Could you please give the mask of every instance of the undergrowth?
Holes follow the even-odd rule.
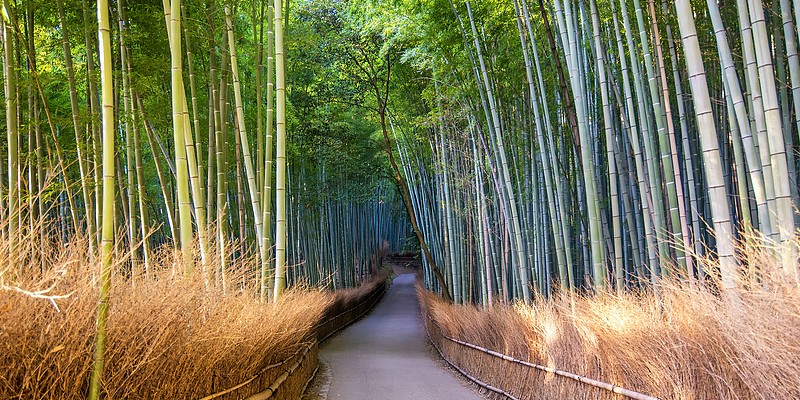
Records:
[[[206,266],[204,275],[198,262],[195,273],[187,274],[179,253],[164,247],[152,261],[147,275],[141,265],[132,268],[124,251],[116,255],[112,283],[106,366],[102,384],[105,398],[154,399],[184,399],[199,398],[234,386],[252,377],[265,367],[290,357],[315,337],[315,329],[334,301],[341,306],[348,301],[359,301],[358,293],[370,293],[376,282],[340,295],[313,288],[294,288],[276,303],[260,303],[254,259],[240,259],[228,268],[237,271],[213,276],[212,271],[221,271],[218,261]],[[97,278],[99,265],[87,253],[87,241],[76,238],[66,243],[42,242],[39,237],[30,236],[17,244],[14,258],[9,257],[8,241],[0,241],[0,399],[81,399],[86,398],[94,341],[98,292]]]
[[[782,275],[770,248],[743,246],[742,259],[747,259],[750,267],[741,277],[739,289],[722,297],[714,288],[713,282],[701,285],[675,279],[661,281],[657,296],[651,291],[617,294],[570,295],[566,293],[535,301],[529,306],[522,304],[496,304],[489,310],[445,303],[434,294],[419,289],[432,338],[455,364],[487,383],[503,389],[522,399],[543,399],[566,398],[577,399],[622,398],[569,379],[511,364],[442,339],[442,334],[528,361],[567,371],[664,399],[798,399],[800,394],[800,289],[793,280]],[[712,266],[712,261],[704,260],[705,266]]]

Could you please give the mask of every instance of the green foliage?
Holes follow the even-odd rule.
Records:
[[[345,4],[334,1],[302,2],[293,8],[294,13],[290,26],[287,71],[289,86],[287,101],[290,113],[289,122],[292,143],[290,158],[295,161],[292,168],[304,171],[304,186],[313,189],[304,191],[307,203],[315,203],[345,196],[354,199],[367,199],[373,197],[380,178],[389,176],[387,164],[380,147],[381,138],[373,137],[377,126],[372,110],[376,107],[373,96],[363,81],[358,79],[356,68],[347,54],[355,55],[356,49],[349,48],[355,38],[363,38],[354,24],[353,11]],[[380,35],[376,34],[360,41],[366,51],[368,43],[374,49],[385,44]]]

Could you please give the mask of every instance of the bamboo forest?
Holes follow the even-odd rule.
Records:
[[[0,399],[699,399],[800,399],[800,1],[796,0],[2,0],[2,89],[0,161]]]

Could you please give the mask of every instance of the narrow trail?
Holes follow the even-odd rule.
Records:
[[[320,357],[325,366],[328,383],[323,383],[320,396],[324,399],[371,400],[436,400],[457,399],[461,400],[484,399],[451,371],[445,370],[429,349],[420,319],[420,313],[414,285],[415,275],[406,273],[396,277],[391,287],[383,299],[370,314],[329,341],[321,348]],[[399,273],[404,272],[396,265],[395,270]]]

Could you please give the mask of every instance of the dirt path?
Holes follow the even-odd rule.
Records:
[[[320,357],[323,363],[322,380],[329,380],[319,384],[322,399],[371,400],[445,400],[450,399],[467,400],[483,398],[450,371],[444,369],[439,360],[435,360],[428,347],[427,340],[419,319],[419,309],[414,286],[414,274],[404,274],[398,276],[382,301],[369,315],[329,341],[321,348]]]

